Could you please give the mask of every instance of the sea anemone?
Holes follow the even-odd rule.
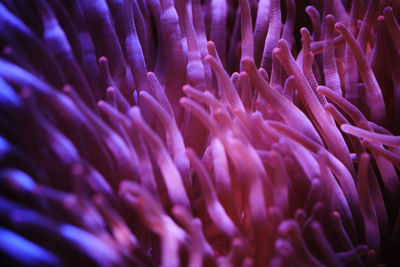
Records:
[[[342,266],[400,266],[400,180],[400,80],[400,2],[396,0],[324,0],[320,1],[264,0],[0,0],[0,253],[2,266]]]

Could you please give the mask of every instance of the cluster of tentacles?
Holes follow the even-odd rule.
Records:
[[[398,172],[400,163],[400,124],[400,2],[396,0],[313,1],[271,0],[0,0],[0,255],[3,266],[339,266],[372,266],[382,263],[390,267],[400,263],[400,184]]]

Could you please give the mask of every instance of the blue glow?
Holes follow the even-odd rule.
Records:
[[[22,102],[20,97],[14,90],[14,89],[5,82],[4,79],[0,78],[0,89],[1,87],[0,94],[0,105],[5,106],[5,105],[9,105],[11,104],[13,106],[18,107],[22,105]]]
[[[59,229],[61,234],[66,238],[72,241],[89,255],[95,260],[100,263],[109,263],[115,264],[119,262],[119,256],[115,250],[100,239],[93,235],[83,230],[73,226],[65,224]]]
[[[10,149],[11,151],[11,146],[9,142],[4,138],[1,135],[0,138],[0,157],[1,157],[3,153],[4,154],[8,152]]]
[[[43,248],[22,237],[15,233],[3,228],[0,228],[0,249],[22,263],[31,265],[34,264],[38,265],[43,264],[58,265],[60,262],[58,258],[54,255]]]
[[[0,179],[9,179],[16,185],[24,189],[24,190],[31,191],[36,187],[36,185],[34,181],[30,176],[23,172],[19,170],[13,169],[9,169],[0,172]]]

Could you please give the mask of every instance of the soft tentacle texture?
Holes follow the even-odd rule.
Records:
[[[304,0],[17,0],[0,0],[0,266],[99,266],[103,267],[148,266],[226,266],[400,266],[400,121],[400,2],[395,0]]]

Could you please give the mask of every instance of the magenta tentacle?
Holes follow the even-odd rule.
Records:
[[[400,2],[393,0],[325,0],[321,1],[267,0],[32,0],[0,0],[0,244],[1,264],[5,266],[95,266],[103,267],[148,266],[247,266],[400,266],[400,114]]]

